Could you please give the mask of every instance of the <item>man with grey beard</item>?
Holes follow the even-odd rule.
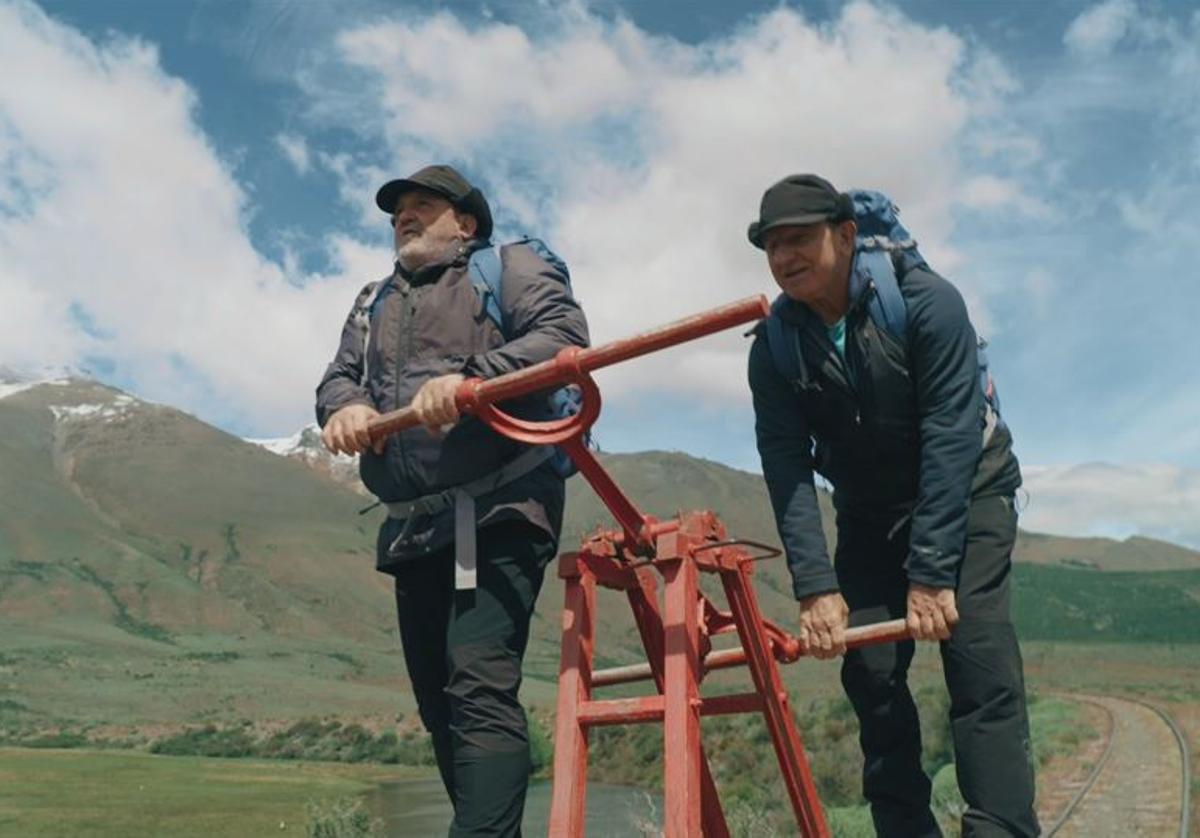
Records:
[[[550,448],[525,446],[497,434],[477,419],[459,415],[454,394],[466,377],[491,378],[552,358],[565,346],[587,346],[587,324],[562,274],[524,243],[500,247],[500,324],[486,315],[481,292],[472,281],[472,254],[491,247],[492,213],[483,193],[450,166],[434,165],[381,187],[375,203],[392,218],[396,262],[392,275],[363,289],[345,324],[338,350],[318,387],[316,409],[325,445],[333,452],[359,453],[362,481],[390,510],[377,539],[377,568],[394,577],[401,641],[420,716],[432,739],[438,768],[455,811],[449,835],[519,835],[530,763],[526,717],[517,697],[530,620],[545,568],[556,553],[564,506],[564,480],[550,461]],[[367,425],[375,415],[411,405],[423,425],[371,444]],[[552,409],[545,393],[504,403],[504,410],[526,419],[550,419]]]

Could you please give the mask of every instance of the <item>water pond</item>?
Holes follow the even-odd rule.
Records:
[[[373,815],[383,820],[388,838],[421,838],[445,835],[451,818],[451,809],[440,780],[436,777],[384,783],[366,797],[367,806]],[[662,802],[659,797],[637,789],[592,783],[588,785],[586,834],[591,838],[622,838],[659,832]],[[522,831],[529,838],[546,835],[552,785],[548,780],[531,781],[528,793]]]

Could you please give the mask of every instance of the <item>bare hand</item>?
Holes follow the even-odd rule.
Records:
[[[455,373],[438,377],[425,382],[412,399],[411,406],[421,423],[433,432],[440,434],[459,420],[459,413],[456,400],[457,388],[466,379],[463,375]]]
[[[382,438],[372,444],[368,430],[368,422],[381,414],[374,408],[363,404],[351,404],[336,411],[327,422],[322,432],[322,442],[328,450],[334,453],[357,454],[372,447],[377,454],[381,454],[386,440]]]
[[[910,582],[907,598],[907,625],[914,640],[948,640],[952,629],[959,619],[954,589],[950,588],[937,588]]]
[[[840,593],[833,592],[807,597],[801,600],[799,637],[804,653],[820,659],[829,659],[844,654],[846,650],[845,639],[849,611],[846,602]]]

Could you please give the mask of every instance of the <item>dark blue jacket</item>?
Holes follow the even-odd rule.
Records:
[[[756,436],[765,477],[797,598],[838,590],[821,527],[813,479],[814,470],[832,483],[839,527],[852,526],[855,519],[887,523],[899,532],[908,521],[912,524],[906,569],[910,580],[937,587],[954,587],[964,547],[967,510],[972,497],[1013,493],[1022,480],[1007,428],[1002,423],[984,438],[986,408],[979,381],[976,337],[960,293],[947,281],[925,268],[914,268],[899,282],[908,310],[907,340],[901,340],[875,325],[866,309],[871,288],[856,288],[847,314],[846,360],[837,353],[820,318],[802,304],[788,300],[779,315],[798,326],[809,384],[799,388],[780,374],[772,359],[763,323],[757,329],[749,360],[749,377],[756,417]]]

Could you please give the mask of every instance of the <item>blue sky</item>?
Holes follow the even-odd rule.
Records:
[[[1031,491],[1027,525],[1058,531],[1120,535],[1142,532],[1200,545],[1200,356],[1191,331],[1200,303],[1194,250],[1200,233],[1200,10],[1184,2],[836,3],[596,2],[592,3],[170,2],[0,2],[0,367],[74,366],[142,397],[167,402],[242,436],[284,436],[311,418],[311,394],[357,288],[388,271],[389,230],[371,199],[380,182],[434,160],[453,162],[481,183],[493,203],[502,237],[533,231],[567,257],[597,340],[613,339],[747,294],[775,292],[760,257],[743,234],[764,186],[790,171],[819,171],[841,185],[881,188],[893,195],[931,262],[963,290],[990,354]],[[730,334],[602,374],[607,406],[597,435],[608,450],[678,449],[756,471],[742,338]]]

